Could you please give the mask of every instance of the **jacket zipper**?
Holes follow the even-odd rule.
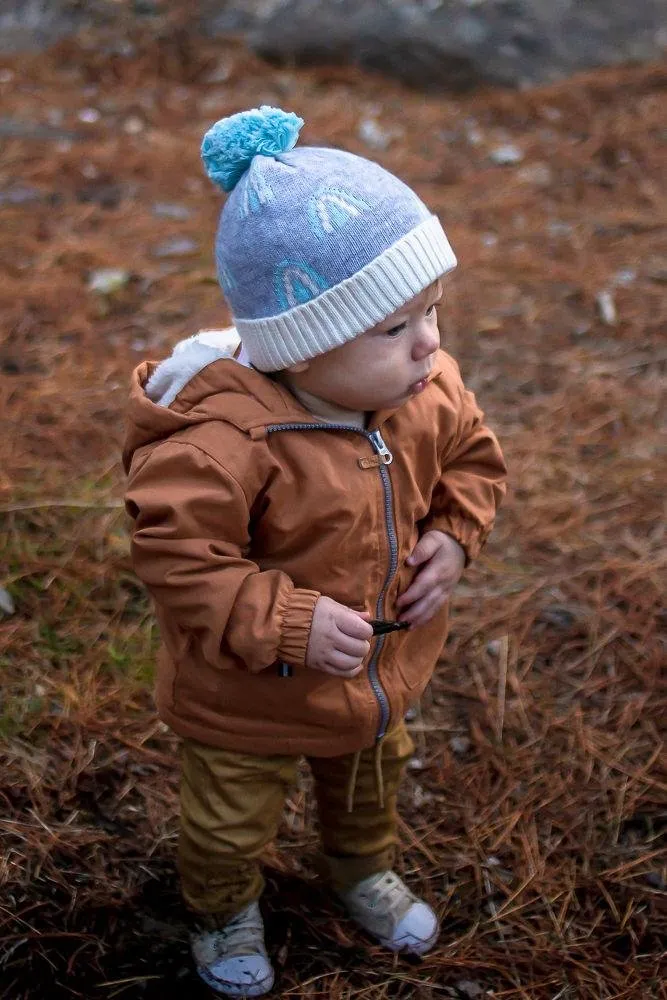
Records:
[[[279,431],[304,430],[323,430],[353,432],[361,435],[367,439],[380,459],[379,471],[382,483],[384,500],[385,522],[390,554],[389,567],[376,604],[375,615],[378,619],[384,617],[384,602],[389,585],[396,571],[398,562],[398,544],[395,526],[393,496],[390,476],[386,467],[393,461],[393,455],[387,447],[379,430],[369,432],[353,425],[329,423],[284,423],[269,425],[265,428],[267,434]],[[370,684],[377,701],[380,713],[380,718],[376,737],[378,741],[385,736],[390,718],[390,706],[388,697],[379,676],[378,661],[387,636],[381,635],[376,638],[375,646],[368,665],[368,673]]]

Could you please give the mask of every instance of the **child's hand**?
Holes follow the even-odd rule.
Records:
[[[450,597],[462,574],[465,564],[465,551],[450,535],[438,530],[431,530],[423,535],[406,561],[409,566],[422,566],[406,591],[398,598],[397,607],[400,612],[399,620],[408,621],[412,627],[424,624],[430,620]]]
[[[357,612],[328,597],[321,596],[315,604],[305,662],[307,666],[336,676],[355,677],[362,668],[362,662],[370,650],[370,642],[373,632],[368,620],[371,616],[366,612]]]

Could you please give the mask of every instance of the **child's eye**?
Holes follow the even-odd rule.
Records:
[[[385,331],[385,335],[391,337],[395,337],[399,335],[404,331],[406,327],[406,323],[404,323],[389,329]]]
[[[426,311],[426,316],[428,317],[432,316],[435,312],[437,303],[433,303]]]

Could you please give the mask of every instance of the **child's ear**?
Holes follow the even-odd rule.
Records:
[[[286,370],[289,374],[299,374],[307,371],[310,366],[310,360],[305,360],[288,367]]]

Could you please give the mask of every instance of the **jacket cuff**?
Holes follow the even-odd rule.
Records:
[[[287,605],[282,617],[281,635],[277,653],[279,659],[295,666],[304,666],[315,604],[321,595],[319,592],[303,589],[295,588],[290,595]]]
[[[466,557],[466,567],[478,557],[490,534],[492,525],[483,528],[476,522],[456,513],[429,516],[423,523],[422,533],[432,530],[439,530],[451,536],[464,550]]]

